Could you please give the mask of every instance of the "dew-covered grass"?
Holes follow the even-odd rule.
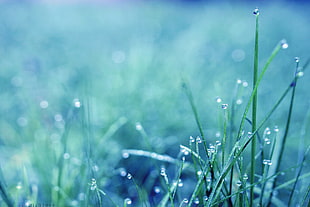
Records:
[[[308,73],[310,40],[308,5],[297,5],[288,3],[266,4],[195,3],[191,4],[136,2],[135,3],[85,4],[0,3],[0,92],[1,98],[0,117],[0,206],[29,206],[33,205],[68,206],[176,206],[308,206],[310,197],[309,148],[310,95],[308,91],[310,80]],[[256,6],[260,8],[259,13],[252,14]]]

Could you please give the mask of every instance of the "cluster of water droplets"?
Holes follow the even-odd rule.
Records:
[[[97,189],[97,183],[95,178],[92,178],[91,181],[90,186],[90,190],[93,191]]]

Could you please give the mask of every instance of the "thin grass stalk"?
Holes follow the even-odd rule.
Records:
[[[291,122],[292,113],[294,104],[294,100],[295,96],[296,87],[298,79],[296,75],[298,66],[298,62],[297,61],[296,68],[295,77],[293,82],[291,83],[292,91],[290,102],[288,115],[286,125],[285,130],[282,141],[280,147],[280,153],[278,158],[276,162],[275,172],[279,171],[280,167],[280,166],[284,152],[285,147],[288,135]],[[270,195],[268,203],[268,207],[271,205],[271,201],[273,194],[273,189],[276,187],[277,179],[276,177],[275,180],[273,182],[271,190],[272,190]]]
[[[259,16],[257,12],[256,16],[256,20],[255,39],[254,58],[253,83],[253,89],[254,95],[253,93],[252,113],[252,131],[253,133],[256,129],[257,106],[257,88],[255,92],[254,91],[257,82],[258,74],[258,46],[259,28],[259,24],[258,19]],[[256,147],[256,136],[254,135],[252,140],[251,151],[251,157],[250,184],[253,184],[255,180],[255,167],[256,161],[255,163]],[[253,205],[254,197],[254,187],[250,187],[250,207],[254,206]]]
[[[297,184],[303,168],[305,160],[306,160],[306,157],[310,149],[310,148],[309,146],[304,154],[303,159],[301,163],[301,165],[299,169],[296,177],[296,181],[295,181],[289,197],[288,206],[291,206],[292,199],[296,188]]]

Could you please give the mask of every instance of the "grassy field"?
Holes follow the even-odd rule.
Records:
[[[257,141],[256,180],[254,202],[267,205],[268,199],[259,200],[272,187],[263,179],[274,174],[277,163],[264,165],[270,153],[280,155],[283,136],[287,138],[276,186],[280,186],[274,192],[273,206],[287,206],[291,192],[295,189],[291,205],[295,206],[305,198],[305,206],[309,199],[309,173],[308,156],[301,165],[303,155],[309,145],[310,98],[309,91],[310,77],[307,70],[296,86],[290,84],[294,77],[296,67],[305,65],[310,55],[309,5],[279,4],[188,4],[137,2],[133,4],[14,4],[0,3],[0,95],[1,99],[0,116],[0,161],[1,171],[0,206],[27,206],[26,204],[52,204],[60,206],[211,206],[226,196],[223,206],[249,206],[250,180],[240,178],[250,176],[249,166],[251,162],[249,145],[240,155],[234,146],[239,135],[245,140],[250,137],[252,114],[247,114],[247,121],[242,116],[252,92],[255,32],[255,16],[251,13],[256,6],[260,6],[258,70],[260,74],[274,47],[284,38],[290,47],[280,51],[272,61],[258,88],[257,119],[258,125],[272,109],[288,86],[291,90],[285,98],[256,134],[261,141]],[[229,168],[222,192],[216,191],[216,177],[221,178],[221,172],[225,172],[225,163]],[[291,91],[295,91],[294,100],[288,131],[287,122],[292,104]],[[301,173],[302,179],[294,185],[294,179],[303,165]],[[241,129],[244,133],[238,135],[238,128],[242,119],[245,123]],[[215,197],[218,192],[220,196],[211,201],[206,198]],[[300,62],[296,64],[295,56],[300,57]],[[229,157],[231,151],[238,158]]]

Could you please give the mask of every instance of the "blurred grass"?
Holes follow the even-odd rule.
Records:
[[[236,79],[251,81],[254,21],[250,12],[258,5],[261,11],[260,22],[260,67],[265,61],[276,43],[284,37],[289,44],[289,48],[278,56],[271,65],[268,75],[264,79],[259,90],[258,111],[258,121],[271,108],[278,97],[270,94],[280,94],[292,78],[294,71],[294,56],[300,56],[301,61],[309,58],[309,5],[298,5],[286,3],[256,5],[250,4],[213,4],[189,5],[162,3],[134,3],[136,4],[101,5],[84,4],[68,5],[31,4],[21,3],[0,3],[0,95],[2,100],[0,110],[0,141],[1,155],[0,160],[4,175],[11,189],[22,179],[21,172],[25,165],[31,178],[29,182],[42,186],[47,192],[41,192],[42,199],[46,195],[50,195],[52,181],[48,179],[56,173],[55,164],[61,152],[61,135],[66,130],[73,99],[80,98],[84,107],[89,106],[91,123],[86,127],[84,111],[76,112],[68,137],[68,151],[72,165],[67,171],[73,170],[75,175],[86,171],[81,150],[86,145],[85,137],[90,136],[92,146],[96,146],[112,124],[124,116],[128,121],[118,130],[104,139],[106,143],[99,152],[92,152],[101,158],[94,161],[100,169],[103,185],[108,185],[118,163],[138,172],[139,166],[121,161],[121,148],[138,148],[147,149],[140,134],[135,130],[135,122],[141,122],[157,152],[177,156],[179,143],[186,143],[190,135],[199,135],[191,109],[181,88],[181,72],[189,80],[204,127],[206,137],[214,141],[216,132],[220,130],[216,99],[219,95],[225,103],[230,103]],[[310,78],[306,73],[298,86],[292,125],[288,142],[291,147],[288,153],[296,154],[304,115],[309,109],[310,96],[308,92]],[[279,110],[270,121],[269,125],[277,125],[284,128],[284,120],[288,112]],[[287,156],[288,166],[296,163],[295,157]],[[47,109],[40,108],[40,103],[43,99],[49,102]],[[240,114],[244,107],[244,102],[236,112]],[[243,95],[249,94],[251,87],[247,87]],[[62,115],[62,121],[57,121],[55,115]],[[76,180],[66,180],[74,185]],[[289,100],[282,107],[286,110]],[[87,188],[87,181],[80,187]],[[305,140],[305,145],[309,145],[309,140]],[[143,178],[145,171],[140,171]],[[310,131],[306,127],[306,135]]]

